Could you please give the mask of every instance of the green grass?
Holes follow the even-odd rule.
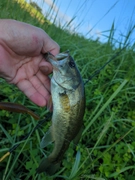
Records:
[[[37,122],[31,117],[29,115],[23,114],[10,113],[0,109],[0,157],[8,151],[15,144],[20,143],[20,146],[8,157],[4,161],[0,163],[0,176],[2,180],[16,180],[23,179],[27,180],[31,179],[35,180],[68,179],[72,179],[77,180],[82,179],[107,180],[105,179],[126,180],[134,180],[135,176],[135,92],[135,52],[133,51],[134,45],[129,45],[118,57],[109,64],[95,77],[87,83],[85,87],[86,91],[86,109],[84,119],[84,123],[85,127],[82,136],[81,140],[76,148],[77,152],[70,146],[62,162],[62,166],[59,172],[55,176],[50,177],[43,174],[39,175],[36,175],[35,171],[40,161],[45,154],[47,155],[51,153],[51,148],[44,150],[40,148],[40,142],[44,132],[46,132],[50,125],[50,121],[45,122],[40,128],[30,135],[28,139],[24,141],[21,141],[21,136],[24,136],[31,131],[36,126]],[[42,28],[56,41],[57,41],[61,48],[61,52],[69,49],[72,56],[73,56],[77,63],[83,78],[85,81],[118,51],[128,43],[130,35],[133,30],[134,26],[131,27],[122,42],[118,42],[114,37],[115,24],[113,22],[108,38],[106,36],[107,42],[103,44],[97,40],[88,40],[81,36],[75,33],[71,34],[68,31],[56,26],[45,19],[42,14],[41,14],[31,7],[19,0],[19,5],[16,1],[6,0],[4,1],[0,0],[0,14],[1,18],[10,18],[29,23]],[[42,120],[47,114],[46,108],[42,108],[35,105],[31,102],[14,86],[8,84],[2,79],[0,79],[0,100],[19,103],[24,105],[40,115]],[[117,44],[117,48],[115,48],[116,42]],[[68,23],[65,27],[70,25]]]

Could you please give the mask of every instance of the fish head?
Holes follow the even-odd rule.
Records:
[[[68,51],[67,52],[61,53],[57,54],[59,55],[54,56],[50,54],[49,53],[46,59],[47,59],[47,61],[51,63],[53,67],[53,78],[57,84],[66,89],[70,90],[74,90],[78,87],[81,82],[82,81],[81,76],[74,60],[70,55]]]

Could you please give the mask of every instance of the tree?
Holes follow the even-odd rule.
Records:
[[[37,3],[30,1],[30,5],[34,7],[35,9],[41,13],[42,13],[42,9],[37,5]]]

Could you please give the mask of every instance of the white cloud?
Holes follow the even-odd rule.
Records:
[[[45,3],[49,5],[47,6],[53,7],[53,9],[56,13],[59,9],[58,8],[52,0],[44,0]]]

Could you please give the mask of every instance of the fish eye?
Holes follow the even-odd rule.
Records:
[[[70,60],[69,63],[68,63],[71,68],[74,68],[75,66],[75,64],[72,58],[70,56]]]

